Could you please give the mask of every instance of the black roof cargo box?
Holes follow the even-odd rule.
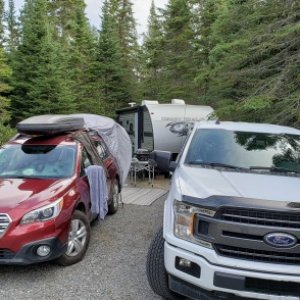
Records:
[[[80,117],[75,117],[67,115],[43,115],[31,117],[20,122],[16,126],[19,133],[33,135],[43,135],[74,131],[76,130],[83,129],[85,124],[84,119]]]

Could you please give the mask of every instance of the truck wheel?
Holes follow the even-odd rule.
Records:
[[[115,214],[117,212],[120,198],[120,195],[118,181],[116,180],[115,179],[112,185],[112,189],[110,203],[108,206],[108,213],[111,214]]]
[[[82,260],[87,250],[89,244],[91,231],[89,222],[87,217],[82,211],[76,210],[73,215],[71,221],[69,232],[68,247],[66,251],[57,261],[59,265],[68,266],[74,264]]]
[[[181,300],[185,299],[184,297],[174,293],[169,289],[168,282],[168,276],[164,266],[164,248],[163,229],[160,229],[153,240],[150,246],[147,257],[146,267],[146,271],[149,284],[153,291],[157,294],[161,296],[166,299],[173,300]]]

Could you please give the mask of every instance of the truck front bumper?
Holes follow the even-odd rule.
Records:
[[[198,254],[193,253],[171,245],[165,241],[165,252],[164,257],[166,270],[169,275],[169,285],[170,289],[177,293],[193,299],[205,299],[205,295],[209,299],[256,299],[285,300],[300,300],[300,273],[298,276],[281,274],[279,273],[258,272],[211,264],[205,258]],[[190,272],[187,267],[178,265],[179,259],[183,259],[192,263],[192,268],[199,267],[201,272]],[[280,272],[280,263],[277,270]]]

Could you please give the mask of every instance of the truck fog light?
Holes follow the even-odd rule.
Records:
[[[49,255],[49,254],[51,250],[51,248],[47,245],[42,245],[38,247],[36,252],[37,254],[38,255],[42,257],[44,257],[48,255]]]
[[[182,267],[189,268],[191,267],[192,263],[191,261],[183,258],[180,258],[178,262],[178,265]]]
[[[201,274],[201,269],[199,265],[187,259],[179,257],[176,257],[175,260],[175,268],[180,271],[182,272],[190,275],[197,278],[200,278]]]

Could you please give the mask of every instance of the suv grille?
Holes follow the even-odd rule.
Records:
[[[14,253],[11,251],[7,249],[0,249],[0,260],[3,259],[12,259],[14,257]]]
[[[215,245],[215,248],[218,254],[229,257],[240,259],[246,259],[254,261],[258,261],[278,263],[300,264],[300,253],[291,253],[285,252],[267,251],[254,249],[250,249],[238,247],[223,245]]]
[[[258,225],[275,227],[292,228],[300,228],[300,213],[276,212],[257,210],[236,209],[230,208],[224,208],[219,215],[219,218],[228,221],[238,223],[251,224]]]
[[[2,237],[8,228],[10,224],[11,220],[9,216],[6,214],[0,214],[0,238]]]

